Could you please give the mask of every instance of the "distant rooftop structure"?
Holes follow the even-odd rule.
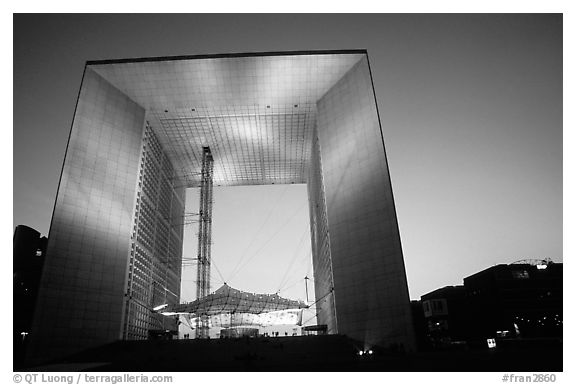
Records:
[[[542,259],[524,259],[513,262],[511,265],[518,264],[526,264],[536,266],[546,266],[554,263],[551,258],[546,258]]]

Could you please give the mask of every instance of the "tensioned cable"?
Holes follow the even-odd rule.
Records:
[[[264,227],[273,214],[284,195],[290,185],[287,185],[281,193],[278,199],[272,207],[268,214],[268,215],[258,230],[247,247],[242,254],[234,268],[232,269],[231,276],[235,274],[236,269],[238,269],[241,264],[248,253],[249,250],[257,238],[260,232]]]
[[[309,305],[307,309],[312,310],[316,310],[313,316],[311,317],[300,325],[301,326],[303,326],[311,320],[318,316],[319,312],[320,314],[325,309],[316,307],[315,304],[321,300],[326,297],[333,292],[333,288],[332,290],[322,297],[314,302],[310,305]],[[314,307],[314,309],[311,308]]]
[[[312,251],[310,250],[306,255],[305,253],[303,260],[302,258],[302,262],[306,261],[307,259],[311,258]],[[288,289],[288,287],[285,288],[286,287],[282,287],[279,289],[279,293],[280,291],[284,291]],[[307,273],[305,277],[307,277],[308,279],[312,279],[308,277],[309,273]],[[285,286],[289,283],[287,282],[283,285]],[[290,285],[292,286],[288,286],[291,287],[294,285]],[[299,280],[301,279],[300,277]]]
[[[197,264],[198,259],[199,258],[196,257],[192,258],[182,258],[183,263],[182,264],[183,267],[189,267],[193,266]],[[213,265],[221,279],[221,282],[226,283],[226,282],[223,277],[214,260],[211,260],[211,265]]]
[[[211,283],[216,283],[216,284],[220,283],[224,284],[226,282],[220,280],[213,276],[211,276]],[[182,279],[181,282],[190,282],[197,283],[197,280],[195,279]],[[211,273],[212,275],[212,272]]]
[[[278,288],[277,291],[279,291],[286,282],[285,282],[289,272],[297,258],[298,255],[302,244],[304,240],[307,230],[305,229],[296,248],[293,256],[291,259],[287,269],[286,269]]]
[[[313,266],[313,260],[314,259],[310,258],[307,271],[306,276],[309,277],[310,275],[310,271]],[[310,251],[310,254],[312,254],[312,248]]]
[[[294,281],[291,281],[287,279],[286,279],[280,287],[279,287],[277,292],[279,292],[284,291],[293,286],[293,285],[290,283]],[[307,259],[310,255],[310,253],[308,253],[304,255],[306,257],[303,259]],[[306,278],[299,277],[298,280],[298,282]],[[295,260],[292,262],[296,261],[296,258]],[[293,264],[295,263],[291,263]],[[289,285],[291,286],[288,286]]]
[[[307,323],[316,317],[317,317],[317,312],[315,315],[311,317],[300,325],[303,327]],[[322,311],[321,309],[320,311]]]
[[[329,295],[333,293],[334,289],[332,288],[329,292],[324,295],[312,303],[312,304],[306,306],[310,307],[314,305]]]
[[[198,264],[198,258],[194,257],[196,258],[184,258],[182,259],[183,263],[182,262],[182,267],[192,267]],[[226,280],[224,279],[222,274],[220,270],[217,266],[214,260],[211,260],[211,265],[214,266],[214,267],[220,278],[222,283],[226,284]]]
[[[177,297],[179,296],[177,294],[173,292],[165,286],[161,284],[161,283],[157,281],[153,281],[152,285],[153,284],[154,286],[154,282],[155,283],[167,292],[168,292],[173,295]]]
[[[225,282],[220,280],[213,276],[211,271],[211,278],[210,276],[211,283],[222,284],[227,283]],[[195,285],[198,281],[195,279],[182,279],[181,282],[193,282]]]
[[[316,313],[306,321],[301,324],[301,326],[303,326],[318,315],[318,314],[324,310],[324,309],[316,307]],[[334,289],[332,288],[329,292],[308,306],[308,310],[309,309],[321,300],[328,296],[328,295],[333,293]]]
[[[295,211],[293,215],[281,225],[279,229],[270,237],[269,238],[260,249],[256,252],[247,260],[245,262],[242,266],[237,269],[236,270],[230,278],[231,279],[235,277],[242,269],[248,265],[250,261],[262,251],[275,236],[279,234],[282,229],[293,219],[296,217],[296,216],[304,206],[306,204],[302,204],[299,209]]]
[[[287,291],[289,289],[293,287],[297,284],[302,282],[304,280],[301,278],[297,278],[299,279],[290,283],[290,284],[283,288],[279,289],[277,293],[284,292],[282,291]]]
[[[211,266],[212,264],[215,268],[223,283],[226,283],[226,281],[223,277],[220,271],[216,265],[214,261],[215,260],[211,260]]]

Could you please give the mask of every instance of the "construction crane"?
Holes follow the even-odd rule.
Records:
[[[202,160],[202,165],[200,193],[198,245],[197,285],[197,299],[200,299],[210,294],[211,243],[212,216],[213,194],[213,157],[209,147],[203,147]],[[208,317],[202,316],[197,319],[196,324],[196,338],[208,338],[209,328],[208,321]]]

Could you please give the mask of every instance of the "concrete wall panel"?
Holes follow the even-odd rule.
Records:
[[[111,342],[120,338],[124,293],[132,223],[145,110],[94,72],[86,68],[66,154],[49,235],[48,246],[34,323],[30,337],[30,349],[28,357],[32,362],[66,355],[78,350]]]
[[[379,344],[384,346],[401,345],[405,349],[412,350],[414,345],[407,284],[400,239],[382,136],[368,63],[367,56],[357,64],[318,101],[317,131],[325,195],[331,260],[333,269],[335,309],[339,333],[363,341],[368,345]]]

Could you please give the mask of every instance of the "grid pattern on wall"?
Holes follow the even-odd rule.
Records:
[[[116,340],[120,337],[124,288],[130,243],[131,225],[145,111],[91,70],[87,69],[85,74],[69,141],[50,230],[48,244],[34,322],[31,334],[29,356],[32,361],[63,354]]]
[[[332,290],[334,286],[330,245],[330,238],[328,230],[328,226],[324,185],[322,174],[322,164],[320,150],[316,130],[314,130],[314,136],[312,142],[312,152],[309,170],[308,187],[308,191],[310,211],[311,245],[312,249],[314,274],[315,294],[317,299],[316,308],[317,323],[327,325],[327,331],[332,334],[338,332],[336,317],[335,300],[335,294]]]
[[[361,339],[370,344],[385,346],[395,344],[411,350],[414,346],[408,290],[399,233],[382,136],[367,59],[365,58],[353,67],[318,103],[317,131],[320,145],[327,216],[328,220],[338,325],[338,332]]]
[[[115,63],[90,63],[90,67],[121,91],[147,110],[170,110],[180,108],[196,108],[208,106],[287,105],[316,101],[356,63],[363,57],[364,53],[334,54],[320,54],[290,55],[230,57],[129,62]]]
[[[168,149],[178,175],[188,187],[198,187],[201,179],[202,147],[210,147],[214,160],[214,185],[219,186],[267,184],[305,183],[307,166],[310,155],[309,145],[316,118],[316,106],[312,103],[290,105],[242,106],[186,109],[174,112],[152,111],[150,120],[158,127],[158,136],[163,138],[164,148]]]
[[[175,304],[179,302],[183,234],[184,190],[175,174],[171,162],[165,154],[152,128],[147,124],[144,132],[132,237],[126,298],[127,302],[125,309],[126,313],[123,331],[125,340],[146,340],[150,330],[177,330],[176,322],[151,311],[154,307],[165,304]]]
[[[118,63],[91,64],[90,67],[147,110],[149,121],[179,175],[188,187],[198,187],[202,146],[209,146],[214,156],[214,184],[218,186],[291,183],[305,183],[310,153],[311,134],[316,118],[316,103],[364,54],[350,53],[346,54],[322,54],[233,57]]]

